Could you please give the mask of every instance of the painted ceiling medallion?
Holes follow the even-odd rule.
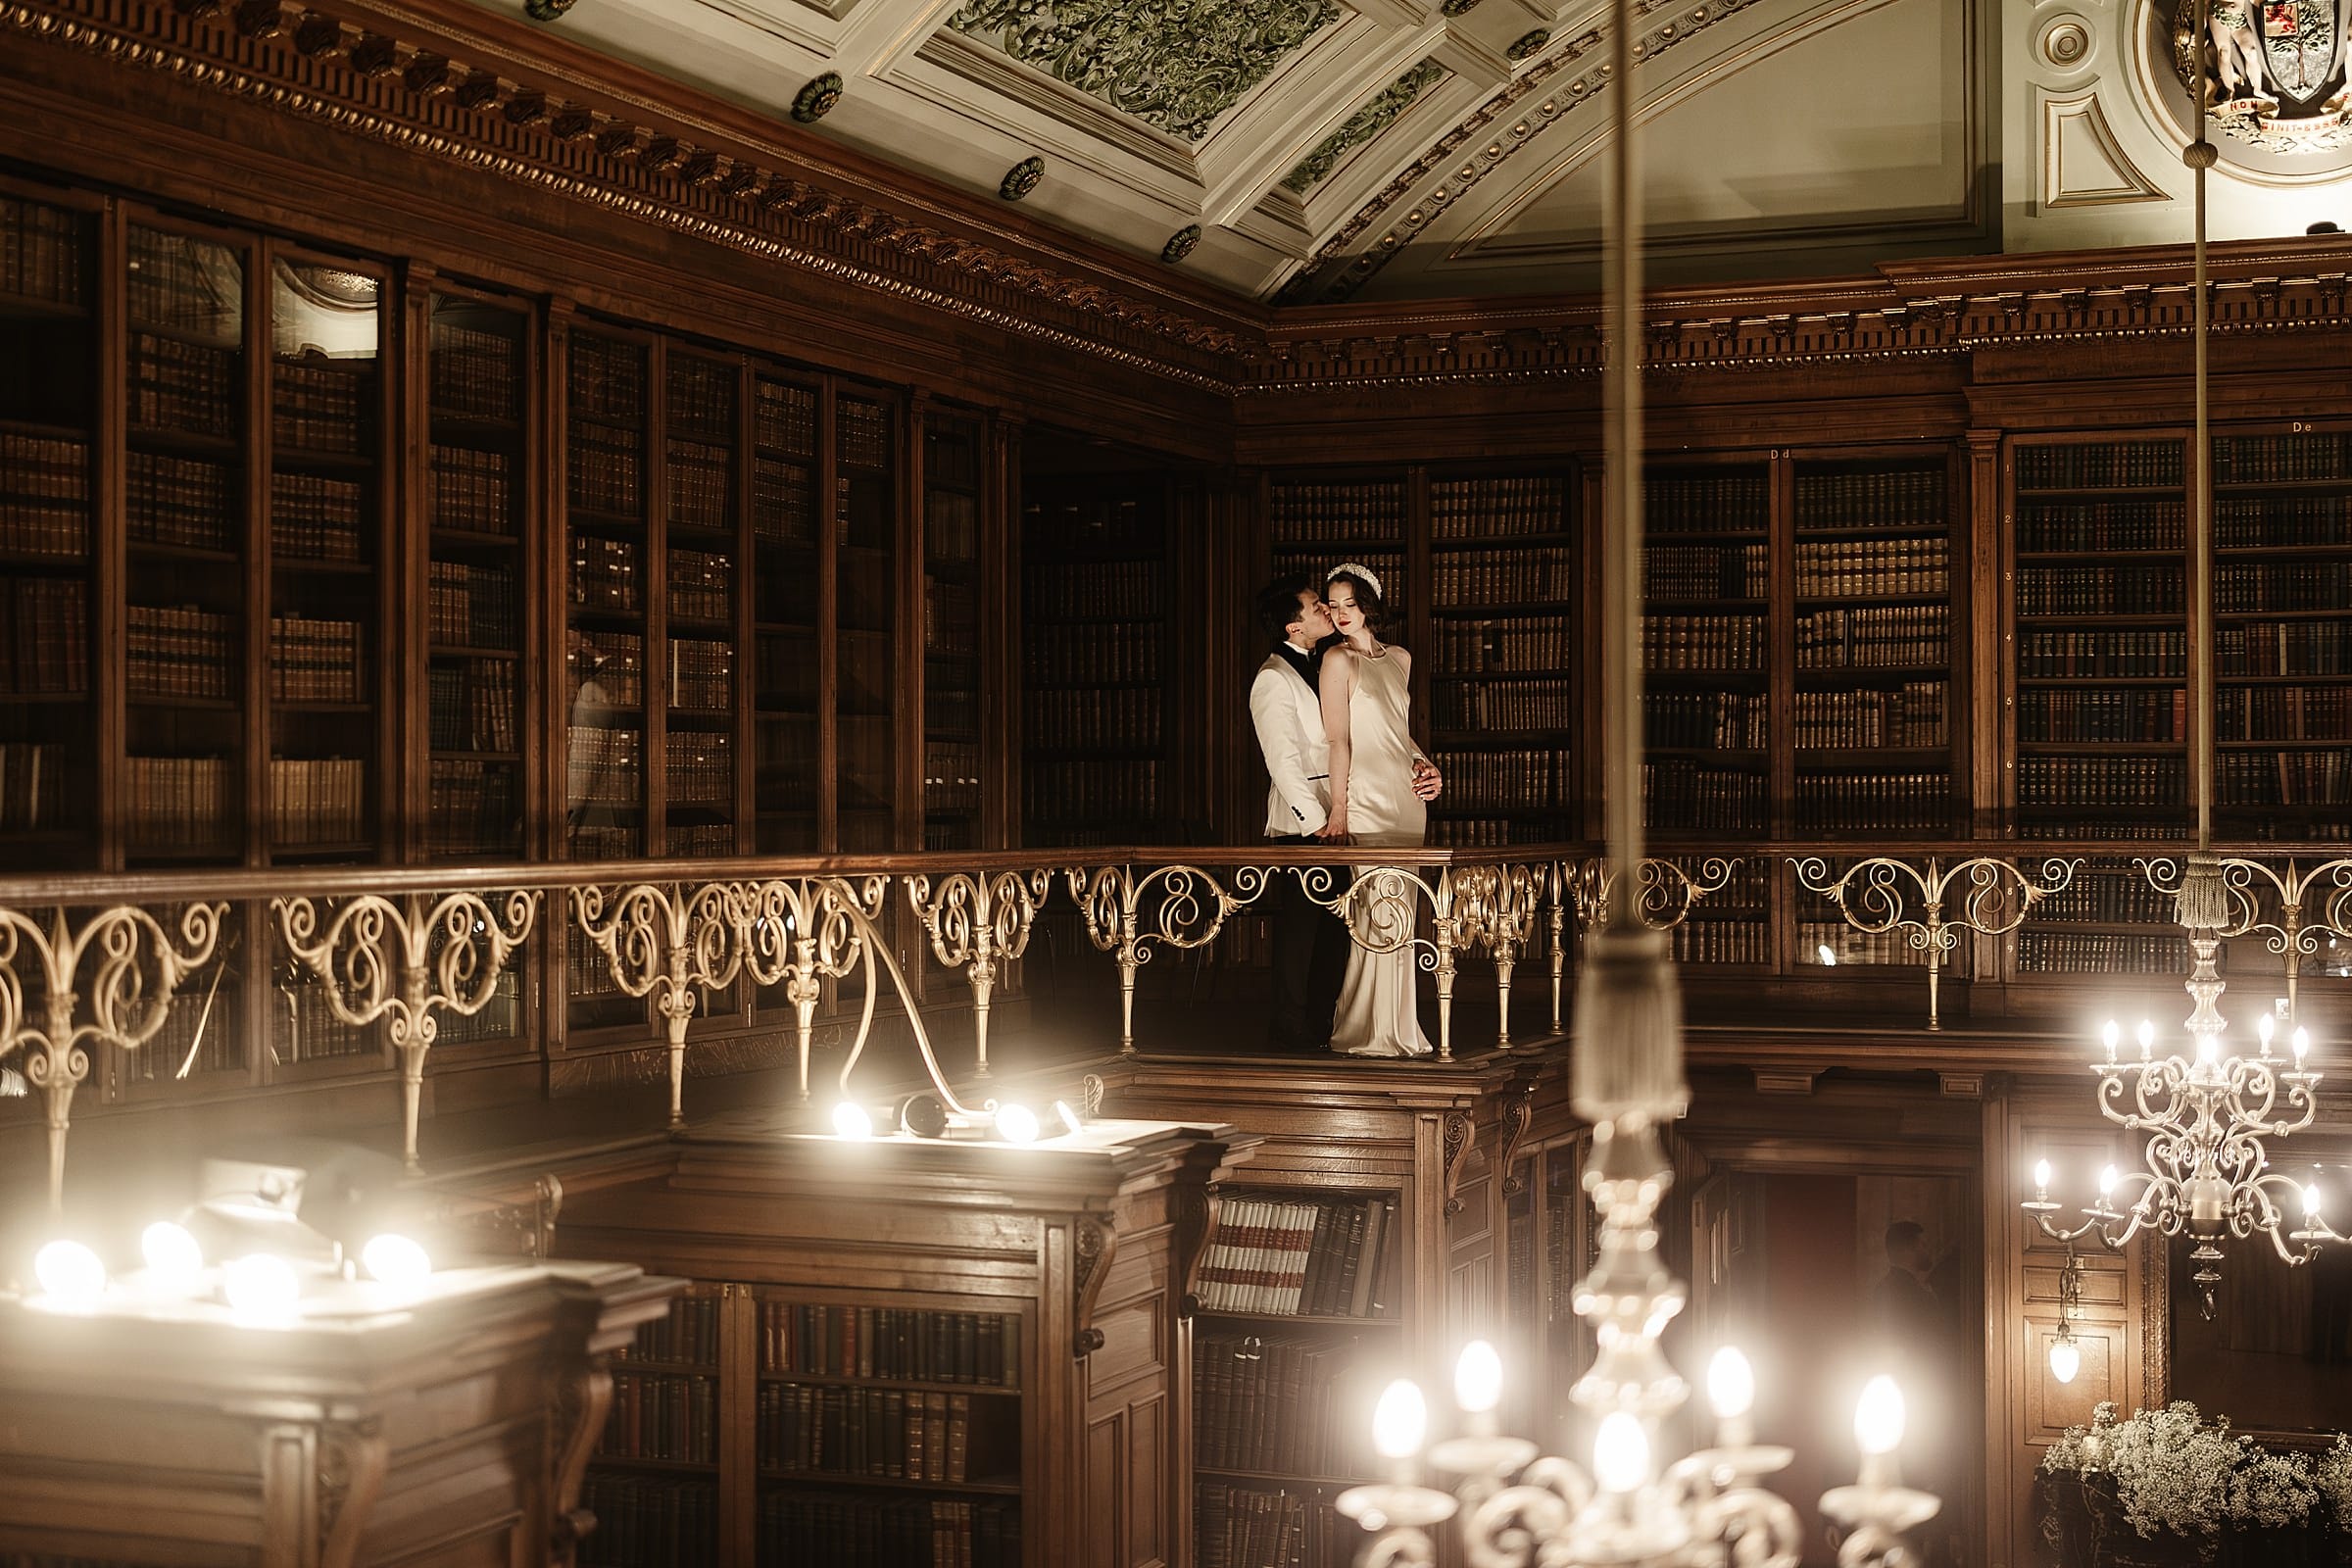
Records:
[[[1547,29],[1538,28],[1528,32],[1512,43],[1505,52],[1508,59],[1515,63],[1525,61],[1543,49],[1549,40],[1550,34]]]
[[[576,0],[524,0],[524,10],[532,20],[543,23],[558,21],[572,9]]]
[[[1160,253],[1160,261],[1172,265],[1180,263],[1192,254],[1202,236],[1203,231],[1200,224],[1194,223],[1177,230],[1165,243]]]
[[[2196,70],[2194,48],[2202,46],[2207,54],[2208,111],[2224,133],[2267,151],[2291,154],[2320,152],[2352,143],[2352,79],[2347,71],[2347,36],[2352,33],[2352,5],[2343,0],[2211,0],[2209,36],[2196,39],[2197,0],[2177,0],[2172,23],[2173,61],[2183,86],[2193,92]]]
[[[791,117],[796,122],[812,123],[827,115],[839,102],[843,89],[843,79],[838,73],[827,72],[809,80],[797,92],[790,110]]]
[[[1007,201],[1018,201],[1033,191],[1042,178],[1045,167],[1043,157],[1031,156],[1014,165],[1005,174],[999,185],[998,195]]]
[[[1334,0],[969,0],[949,21],[949,25],[1182,140],[1200,141],[1212,122],[1318,31],[1340,20],[1344,9]]]

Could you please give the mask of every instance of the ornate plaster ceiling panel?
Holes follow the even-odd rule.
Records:
[[[1344,15],[1336,0],[971,0],[947,20],[949,25],[1186,142],[1200,142],[1212,122],[1292,53]]]
[[[1831,273],[1864,268],[1879,260],[1986,248],[1989,215],[1977,210],[1976,193],[1989,133],[1978,53],[1981,12],[1971,0],[1829,0],[1803,5],[1708,6],[1703,24],[1657,36],[1664,11],[1653,10],[1642,106],[1642,172],[1652,275],[1662,282]],[[1607,78],[1597,71],[1606,44],[1555,55],[1556,70],[1501,114],[1490,103],[1481,131],[1443,161],[1430,158],[1389,187],[1387,211],[1318,256],[1310,286],[1293,297],[1376,299],[1588,289],[1597,286]]]

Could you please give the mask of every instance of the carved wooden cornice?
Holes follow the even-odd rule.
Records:
[[[2088,256],[1983,259],[1951,265],[1889,267],[1877,278],[1652,297],[1645,312],[1642,363],[1655,372],[1752,371],[1857,362],[1973,356],[2002,349],[2183,337],[2193,329],[2193,294],[2184,251],[2166,246]],[[1360,387],[1529,381],[1599,375],[1605,360],[1596,302],[1503,302],[1444,307],[1396,306],[1280,313],[1244,394],[1261,397]],[[2352,325],[2347,300],[2352,245],[2331,239],[2247,242],[2216,249],[2212,330],[2218,337],[2342,332]]]
[[[0,24],[24,36],[87,52],[432,158],[523,183],[604,210],[1038,340],[1216,391],[1231,391],[1242,356],[1254,348],[1250,312],[1228,313],[1090,264],[1070,250],[918,199],[885,207],[841,167],[760,134],[754,117],[680,114],[653,81],[632,93],[624,68],[604,64],[593,77],[549,64],[564,55],[538,33],[529,52],[501,43],[499,29],[526,25],[467,7],[354,0],[324,8],[268,0],[0,0]]]

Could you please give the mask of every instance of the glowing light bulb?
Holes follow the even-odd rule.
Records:
[[[1625,1411],[1614,1411],[1603,1419],[1595,1436],[1592,1472],[1602,1490],[1623,1494],[1640,1489],[1648,1478],[1650,1465],[1649,1441],[1639,1420]]]
[[[2210,1070],[2219,1066],[2220,1044],[2218,1039],[2208,1035],[2199,1042],[2199,1062],[2201,1066]]]
[[[1720,1420],[1733,1420],[1746,1415],[1752,1407],[1755,1390],[1752,1366],[1738,1347],[1726,1346],[1718,1349],[1710,1360],[1706,1383],[1710,1406]]]
[[[2079,1345],[2069,1337],[2052,1340],[2048,1351],[2048,1363],[2052,1375],[2060,1385],[2071,1384],[2079,1373],[2081,1364],[2081,1354]]]
[[[2316,1184],[2306,1184],[2302,1190],[2302,1199],[2305,1220],[2316,1220],[2320,1214],[2323,1200],[2322,1194]]]
[[[2266,1013],[2258,1016],[2256,1025],[2261,1053],[2266,1056],[2270,1054],[2276,1027],[2275,1020],[2271,1014]]]
[[[2102,1038],[2109,1062],[2114,1062],[2120,1036],[2120,1028],[2116,1020],[2110,1019],[2103,1025]]]
[[[424,1248],[411,1238],[395,1233],[383,1233],[369,1240],[362,1250],[362,1263],[371,1278],[396,1289],[411,1290],[422,1285],[433,1273],[433,1264]]]
[[[1854,1427],[1858,1446],[1865,1455],[1890,1454],[1901,1444],[1906,1416],[1904,1401],[1899,1389],[1891,1377],[1880,1374],[1867,1383],[1857,1403]]]
[[[1475,1340],[1466,1345],[1457,1362],[1454,1379],[1456,1404],[1466,1413],[1480,1414],[1494,1410],[1499,1400],[1502,1379],[1502,1366],[1495,1347],[1483,1340]]]
[[[1024,1145],[1034,1142],[1038,1138],[1041,1128],[1035,1112],[1016,1102],[1002,1105],[995,1114],[995,1127],[998,1135],[1009,1144]]]
[[[2112,1162],[2103,1167],[2099,1179],[2099,1193],[2103,1203],[2110,1196],[2118,1180],[2117,1168]]]
[[[2136,1034],[2143,1060],[2149,1058],[2155,1034],[2154,1027],[2151,1021],[2144,1019],[2139,1023]]]
[[[1418,1387],[1412,1381],[1399,1379],[1390,1383],[1377,1403],[1373,1419],[1374,1449],[1383,1457],[1393,1460],[1407,1460],[1417,1454],[1422,1445],[1426,1424],[1426,1405]]]
[[[1833,949],[1825,943],[1817,946],[1817,956],[1821,963],[1826,966],[1836,966],[1838,961],[1837,956]]]
[[[262,1320],[289,1316],[300,1296],[300,1281],[290,1264],[273,1254],[256,1253],[228,1261],[222,1268],[222,1294],[228,1305],[241,1315]]]
[[[1064,1101],[1057,1100],[1053,1102],[1053,1111],[1062,1124],[1067,1133],[1074,1134],[1081,1130],[1082,1122],[1077,1112]]]
[[[2051,1165],[2046,1159],[2038,1159],[2034,1168],[2034,1179],[2037,1191],[2045,1193],[2052,1179],[2053,1173]]]
[[[874,1130],[871,1116],[863,1107],[850,1102],[842,1102],[833,1108],[832,1121],[836,1136],[848,1140],[871,1139]]]
[[[2290,1044],[2297,1070],[2301,1070],[2310,1046],[2309,1031],[2305,1028],[2298,1025],[2290,1038]]]
[[[141,1253],[152,1282],[158,1288],[173,1294],[187,1294],[195,1285],[205,1265],[202,1250],[195,1237],[183,1227],[172,1221],[158,1221],[146,1227],[141,1236]]]
[[[88,1309],[103,1296],[107,1282],[107,1269],[95,1251],[80,1242],[61,1239],[45,1244],[34,1256],[34,1275],[44,1294],[57,1304],[75,1309]]]

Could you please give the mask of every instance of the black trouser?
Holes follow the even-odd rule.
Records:
[[[1328,1046],[1335,1009],[1345,976],[1349,941],[1344,921],[1306,897],[1296,868],[1278,868],[1265,896],[1271,904],[1273,987],[1270,1042],[1276,1049],[1318,1050]],[[1319,895],[1330,900],[1347,886],[1347,869],[1336,866],[1324,868],[1330,880],[1317,886]],[[1268,836],[1272,846],[1321,845],[1323,841],[1308,835]]]

